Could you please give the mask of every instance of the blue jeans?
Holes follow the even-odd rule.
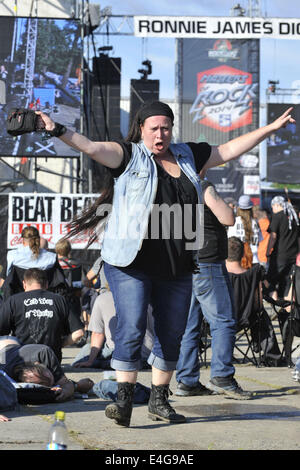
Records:
[[[112,349],[109,348],[106,343],[105,343],[94,360],[91,366],[93,368],[106,369],[109,364],[110,359],[112,354]],[[87,342],[80,350],[76,357],[72,365],[77,364],[75,363],[85,362],[89,359],[91,348],[91,344]]]
[[[98,383],[94,384],[93,388],[93,392],[99,397],[105,399],[109,399],[117,402],[118,390],[118,385],[116,381],[104,379]],[[133,403],[137,404],[141,404],[148,403],[150,396],[150,388],[143,385],[138,382],[137,381],[134,393]]]
[[[210,325],[212,354],[211,365],[211,377],[226,377],[234,374],[235,370],[232,364],[233,351],[234,347],[236,330],[236,322],[235,318],[232,288],[224,263],[197,263],[197,272],[193,274],[193,291],[186,330],[182,339],[180,354],[177,366],[177,372],[176,376],[177,382],[181,382],[189,386],[193,386],[198,383],[200,376],[199,347],[201,322],[202,323],[203,315]]]
[[[141,349],[146,330],[148,305],[151,304],[153,309],[154,329],[154,342],[152,350],[148,359],[148,363],[158,369],[165,371],[175,370],[179,355],[181,339],[185,329],[192,290],[192,275],[190,274],[171,280],[164,280],[132,268],[119,268],[105,263],[105,274],[112,292],[116,309],[117,323],[115,334],[115,347],[112,357],[111,368],[122,371],[136,371],[142,367],[141,356]]]

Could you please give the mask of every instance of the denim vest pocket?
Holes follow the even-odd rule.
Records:
[[[127,175],[128,178],[127,183],[127,190],[131,192],[135,192],[138,191],[143,193],[145,190],[150,175],[149,171],[141,170],[142,171],[134,170],[130,170]]]

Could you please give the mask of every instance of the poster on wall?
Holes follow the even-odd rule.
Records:
[[[181,107],[182,111],[182,141],[207,142],[212,145],[218,145],[255,129],[259,124],[259,40],[197,39],[182,39],[182,75],[181,79],[182,99]],[[259,170],[259,162],[258,147],[235,161],[208,171],[206,177],[215,184],[216,188],[222,197],[232,197],[236,200],[243,193],[249,194],[256,202],[259,192],[257,185]]]
[[[68,225],[74,217],[78,214],[85,208],[95,201],[96,197],[92,194],[61,194],[43,193],[39,194],[21,193],[10,193],[8,199],[8,218],[7,241],[7,248],[10,249],[16,248],[22,244],[21,234],[24,226],[34,226],[39,230],[40,236],[46,239],[49,245],[49,249],[53,249],[57,241],[67,235],[68,231]],[[70,239],[72,249],[86,249],[89,238],[89,233],[85,232],[74,238]],[[100,244],[98,240],[92,244],[88,249],[100,250]]]
[[[41,133],[25,134],[14,139],[6,133],[6,120],[11,109],[22,107],[45,112],[55,121],[80,131],[80,110],[82,45],[80,21],[75,19],[59,19],[28,17],[6,17],[0,16],[0,38],[1,42],[0,57],[0,155],[49,157],[62,156],[79,156],[79,153],[57,139],[48,139]]]

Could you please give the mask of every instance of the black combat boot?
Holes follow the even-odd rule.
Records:
[[[105,410],[105,415],[109,418],[115,420],[116,424],[127,427],[129,428],[132,411],[133,398],[134,394],[135,384],[127,382],[119,382],[118,384],[117,401],[107,406]]]
[[[184,423],[186,420],[184,416],[176,413],[174,409],[170,405],[168,399],[169,394],[172,394],[169,389],[169,385],[160,385],[156,386],[152,384],[149,402],[148,404],[149,418],[153,420],[161,420],[165,421],[169,423]]]

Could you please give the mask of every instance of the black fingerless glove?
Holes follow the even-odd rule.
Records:
[[[53,130],[49,131],[46,131],[47,136],[52,137],[59,137],[63,135],[67,130],[67,128],[63,125],[59,123],[55,122],[55,126]]]

